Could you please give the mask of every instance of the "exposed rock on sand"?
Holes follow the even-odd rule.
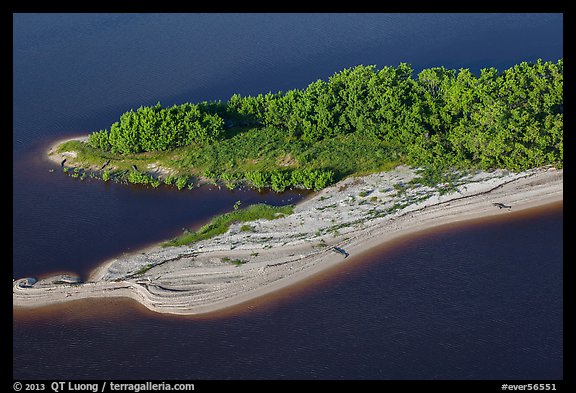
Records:
[[[186,246],[162,248],[158,246],[110,260],[95,270],[84,283],[72,282],[57,278],[44,279],[22,286],[22,280],[13,281],[13,303],[15,307],[38,307],[70,300],[98,297],[131,297],[154,311],[178,314],[195,314],[218,310],[273,291],[354,257],[362,252],[399,236],[442,224],[496,214],[508,214],[512,211],[563,200],[563,171],[552,168],[542,168],[519,173],[502,171],[473,173],[462,177],[454,191],[441,194],[442,186],[435,188],[408,183],[417,175],[408,167],[399,167],[392,171],[347,179],[318,193],[297,205],[292,215],[274,220],[260,220],[250,223],[250,231],[239,229],[247,223],[232,225],[227,233]],[[492,203],[504,203],[513,209],[500,209]]]

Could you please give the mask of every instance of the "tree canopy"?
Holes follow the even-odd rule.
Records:
[[[520,170],[550,164],[561,166],[563,161],[563,58],[555,62],[523,62],[501,72],[493,68],[483,68],[477,76],[468,69],[427,68],[415,75],[410,65],[401,62],[397,67],[355,66],[336,73],[326,80],[313,81],[306,88],[247,96],[235,94],[226,102],[186,103],[165,108],[159,104],[128,111],[107,129],[90,134],[89,145],[100,150],[121,154],[164,151],[185,147],[178,165],[204,169],[204,173],[230,182],[244,180],[259,188],[266,187],[282,190],[289,186],[320,189],[353,172],[375,170],[392,162],[403,162],[415,166],[453,168],[505,169]]]

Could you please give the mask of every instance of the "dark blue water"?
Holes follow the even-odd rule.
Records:
[[[372,253],[361,260],[309,281],[306,286],[286,291],[267,301],[255,301],[215,318],[158,317],[132,303],[104,300],[87,309],[84,303],[59,307],[34,317],[29,314],[14,320],[14,377],[19,378],[182,379],[524,379],[532,380],[563,378],[562,206],[556,208],[500,221],[495,220],[428,232],[424,237],[413,237]]]
[[[177,235],[183,227],[199,225],[215,213],[229,210],[238,199],[246,204],[258,201],[280,204],[297,201],[301,194],[261,195],[255,192],[148,190],[66,177],[41,158],[43,150],[54,140],[106,128],[126,110],[160,102],[165,105],[219,99],[226,100],[234,93],[255,94],[301,87],[356,64],[394,65],[410,62],[416,71],[433,66],[478,69],[493,66],[501,70],[522,61],[555,60],[563,56],[562,14],[36,14],[15,14],[13,20],[13,271],[15,277],[65,270],[85,274],[108,257]],[[482,246],[485,235],[471,235],[465,244],[455,240],[452,254],[433,248],[411,258],[417,267],[399,256],[389,263],[369,263],[312,295],[296,294],[282,306],[265,312],[203,321],[155,318],[121,302],[104,308],[106,317],[98,320],[56,311],[38,320],[15,318],[13,372],[14,378],[164,378],[480,378],[562,378],[561,296],[553,290],[561,286],[561,217],[552,219],[556,241],[527,254],[525,244],[532,244],[537,236],[528,230],[538,223],[533,220],[512,229],[519,241],[484,248],[484,259],[468,252],[470,245]],[[524,284],[517,288],[501,277],[511,273],[507,265],[497,264],[505,255],[532,260],[530,270],[514,265],[529,280],[545,279],[535,290]],[[471,277],[496,280],[502,288],[487,295]],[[447,265],[430,264],[441,269],[425,275],[421,265],[437,255]],[[527,316],[534,302],[550,311]],[[447,294],[434,304],[431,299],[445,289]],[[398,271],[381,271],[381,266],[396,266]],[[353,287],[362,295],[348,295]],[[153,363],[165,364],[154,371]]]

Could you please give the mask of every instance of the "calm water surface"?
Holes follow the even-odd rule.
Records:
[[[131,302],[111,300],[59,307],[38,315],[27,313],[14,319],[14,376],[18,378],[56,378],[64,375],[70,378],[205,379],[562,379],[562,329],[562,205],[530,216],[430,231],[423,237],[408,238],[306,283],[305,289],[295,288],[276,295],[271,299],[253,301],[222,315],[199,318],[163,317],[148,312]]]
[[[201,191],[150,190],[86,180],[82,182],[48,170],[54,166],[43,159],[41,154],[53,140],[106,128],[126,110],[160,102],[164,105],[217,99],[226,100],[234,93],[255,94],[301,87],[356,64],[394,65],[410,62],[416,71],[433,66],[478,69],[493,66],[501,70],[522,61],[555,60],[563,56],[563,16],[554,14],[15,14],[13,20],[13,277],[40,276],[61,270],[85,274],[107,258],[179,234],[184,227],[195,227],[241,200],[244,205],[261,201],[276,204],[293,203],[306,196],[300,193],[260,194],[253,191]],[[209,319],[158,318],[127,302],[90,305],[99,317],[86,316],[86,307],[68,306],[35,316],[15,315],[13,333],[13,377],[18,378],[379,378],[387,379],[420,378],[562,378],[561,215],[559,209],[532,218],[423,239],[368,258],[315,283],[313,290],[296,290],[264,307],[256,303],[252,312]]]

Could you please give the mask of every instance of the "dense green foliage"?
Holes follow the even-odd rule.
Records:
[[[179,154],[166,158],[166,164],[180,173],[219,180],[231,188],[243,181],[257,188],[268,187],[280,192],[288,187],[320,189],[350,174],[382,170],[403,163],[439,171],[448,168],[466,168],[522,170],[549,164],[561,166],[563,161],[563,59],[556,62],[523,62],[500,73],[494,68],[482,69],[478,77],[467,69],[454,70],[441,67],[424,69],[414,77],[412,68],[403,62],[397,67],[356,66],[334,74],[327,81],[319,80],[302,89],[248,96],[233,95],[226,103],[218,102],[176,105],[164,109],[159,104],[124,113],[109,129],[90,134],[89,145],[101,151],[124,155],[135,153],[177,150]]]
[[[223,214],[214,218],[207,224],[202,227],[197,231],[193,232],[187,232],[175,239],[168,241],[164,246],[175,246],[188,244],[192,242],[211,238],[224,233],[229,229],[230,225],[236,222],[247,222],[262,219],[270,220],[289,215],[293,213],[293,205],[281,206],[273,206],[265,204],[255,204],[243,209],[235,209],[228,213]]]
[[[215,111],[219,105],[206,103],[175,105],[169,108],[162,108],[159,103],[152,107],[140,107],[135,111],[131,110],[121,115],[119,122],[112,123],[110,130],[101,130],[90,135],[89,142],[93,147],[120,153],[137,153],[147,151],[162,151],[185,145],[196,144],[200,145],[207,144],[219,139],[223,131],[224,120]]]
[[[149,175],[135,170],[128,172],[127,178],[128,182],[135,184],[138,184],[151,185],[156,188],[160,185],[160,181]]]

